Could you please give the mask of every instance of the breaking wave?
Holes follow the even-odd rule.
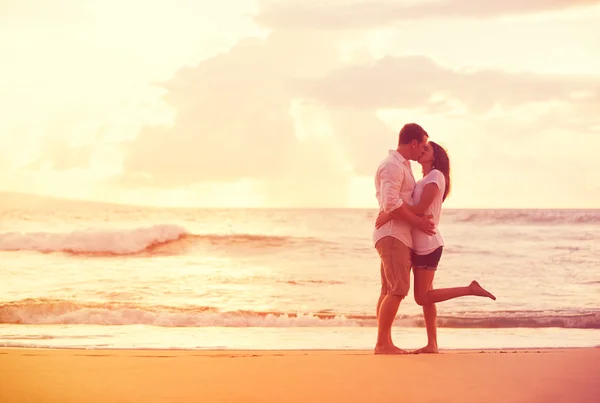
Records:
[[[447,210],[445,214],[455,222],[466,223],[482,223],[505,224],[600,224],[600,210],[555,210],[521,209],[483,209],[481,210]]]
[[[209,234],[201,235],[189,233],[186,229],[175,225],[157,225],[149,227],[123,230],[86,230],[63,233],[40,232],[34,233],[20,233],[16,232],[0,233],[0,251],[36,251],[44,253],[61,252],[76,255],[101,256],[115,256],[145,254],[174,254],[189,245],[198,242],[222,246],[249,245],[256,247],[280,247],[296,242],[320,242],[313,238],[299,238],[280,236],[244,234]]]
[[[66,300],[33,299],[0,304],[0,324],[59,325],[147,325],[169,327],[349,327],[357,326],[368,327],[376,327],[376,318],[372,315],[338,313],[334,312],[288,312],[243,310],[223,312],[212,306],[188,306],[184,307],[139,305],[134,303],[88,303]],[[488,312],[457,313],[438,317],[438,326],[448,328],[547,328],[600,329],[600,311],[498,311]],[[408,327],[424,327],[423,318],[419,316],[399,316],[396,321],[397,325]]]

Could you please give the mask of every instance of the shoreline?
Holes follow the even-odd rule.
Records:
[[[161,327],[145,325],[104,326],[98,325],[0,325],[0,348],[26,348],[122,350],[133,349],[156,350],[188,350],[192,351],[227,350],[364,350],[373,350],[377,329],[369,327],[287,327]],[[499,350],[561,348],[590,348],[600,346],[600,329],[562,329],[548,328],[543,329],[447,329],[440,331],[439,346],[443,351],[468,350]],[[406,328],[398,326],[393,330],[393,338],[399,347],[411,351],[423,347],[426,343],[426,334],[423,328]]]
[[[138,348],[125,347],[121,348],[115,347],[42,347],[20,346],[0,346],[0,354],[6,354],[6,352],[26,350],[41,351],[47,350],[50,351],[88,351],[119,352],[128,351],[132,352],[139,351],[174,352],[212,353],[219,352],[242,353],[267,353],[271,352],[284,353],[368,353],[373,353],[373,349],[339,348],[310,348],[270,349],[266,348],[262,349],[258,348],[247,349],[231,348],[155,348],[144,347]],[[439,354],[491,353],[508,352],[555,352],[577,350],[600,350],[600,345],[594,346],[570,347],[508,347],[486,348],[439,348]],[[409,353],[412,349],[408,349]]]

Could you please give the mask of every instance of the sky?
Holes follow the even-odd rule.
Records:
[[[37,194],[94,201],[174,207],[337,207],[368,208],[377,207],[373,178],[378,164],[397,145],[399,129],[407,122],[421,123],[432,139],[446,147],[451,157],[453,190],[445,205],[456,208],[600,208],[600,0],[541,0],[490,2],[475,0],[224,0],[217,2],[186,0],[0,0],[0,191]],[[418,164],[413,165],[416,177],[422,176]]]

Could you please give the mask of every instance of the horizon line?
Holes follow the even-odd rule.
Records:
[[[232,210],[359,210],[372,211],[377,210],[377,207],[370,207],[324,206],[320,207],[314,206],[270,206],[225,207],[216,205],[180,206],[168,206],[137,204],[103,201],[64,197],[32,193],[14,192],[4,190],[0,190],[0,198],[10,197],[15,198],[23,197],[29,199],[29,202],[38,200],[38,203],[46,202],[61,203],[90,204],[132,208],[165,209],[177,210],[192,209],[209,209]],[[588,210],[592,211],[596,210],[600,210],[600,207],[512,207],[447,207],[446,210]],[[2,205],[0,200],[0,209],[11,208],[18,208],[13,204],[18,204],[17,200],[13,200],[10,207]]]

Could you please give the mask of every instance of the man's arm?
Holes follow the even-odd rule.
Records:
[[[418,205],[406,205],[407,209],[411,212],[416,215],[422,215],[428,210],[436,196],[440,192],[439,185],[433,182],[427,184],[424,188],[420,199]],[[400,213],[393,213],[391,218],[397,218],[396,216]]]
[[[425,217],[416,215],[411,211],[411,207],[408,203],[404,203],[401,207],[395,210],[390,214],[390,218],[396,219],[400,219],[406,221],[410,225],[417,228],[423,232],[429,235],[433,235],[436,233],[435,229],[435,225],[432,220],[430,216]],[[379,219],[376,223],[377,228],[378,228],[385,223],[379,223]]]
[[[402,200],[400,196],[400,190],[404,180],[404,174],[402,170],[387,164],[380,169],[380,187],[379,191],[382,196],[383,205],[382,212],[388,219],[386,222],[393,217],[405,221],[410,225],[418,228],[424,232],[431,235],[435,234],[434,228],[435,226],[430,218],[426,217],[419,217],[411,211],[409,205]],[[384,224],[376,223],[377,228]]]
[[[435,226],[431,215],[425,216],[419,216],[414,214],[410,209],[411,206],[405,203],[402,206],[388,214],[380,211],[375,223],[376,228],[379,228],[392,219],[399,219],[406,222],[413,227],[414,227],[429,235],[436,235]]]
[[[387,214],[389,214],[401,207],[404,203],[400,196],[400,190],[404,180],[404,175],[402,171],[396,167],[389,164],[384,164],[381,168],[379,173],[380,177],[379,192],[381,194],[382,204],[382,211]]]

